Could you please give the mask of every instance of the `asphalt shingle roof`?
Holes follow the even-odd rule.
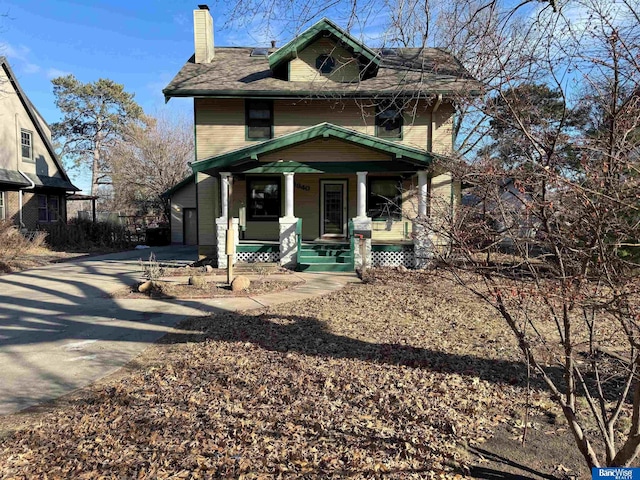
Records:
[[[252,47],[216,47],[213,61],[206,64],[196,64],[192,56],[163,91],[166,97],[219,96],[231,96],[242,97],[257,96],[287,97],[339,95],[349,97],[369,97],[404,94],[410,95],[421,94],[468,95],[480,91],[480,85],[453,56],[440,49],[419,49],[415,48],[395,49],[396,55],[382,55],[377,76],[352,83],[339,83],[320,76],[316,81],[288,81],[275,78],[270,68],[267,56],[250,56]]]

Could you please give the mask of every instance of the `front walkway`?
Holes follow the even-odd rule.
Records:
[[[131,251],[87,258],[30,270],[0,277],[0,415],[9,414],[65,394],[84,386],[122,367],[167,332],[179,332],[172,327],[183,318],[201,316],[221,311],[244,310],[299,300],[328,293],[358,279],[352,274],[320,273],[295,273],[306,283],[291,290],[253,297],[238,297],[186,300],[111,299],[107,294],[140,279],[140,259],[146,260],[152,250],[159,260],[187,263],[196,259],[196,250],[192,247],[161,247],[150,250]]]

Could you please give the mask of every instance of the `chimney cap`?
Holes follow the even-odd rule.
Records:
[[[201,10],[209,10],[209,6],[206,4],[199,4],[198,7]]]

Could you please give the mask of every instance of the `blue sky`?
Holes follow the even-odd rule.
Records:
[[[135,93],[135,98],[147,113],[154,114],[164,110],[191,118],[192,112],[192,99],[172,99],[166,106],[161,92],[193,52],[192,10],[197,7],[197,2],[176,1],[68,0],[30,0],[0,1],[0,24],[0,54],[7,57],[23,89],[49,123],[57,122],[61,117],[54,104],[51,79],[72,72],[80,81],[90,82],[102,77],[124,84],[127,91]],[[215,42],[219,45],[253,45],[257,41],[244,32],[223,28],[224,10],[210,2],[215,24]],[[70,173],[79,187],[86,189],[89,185],[85,175]]]

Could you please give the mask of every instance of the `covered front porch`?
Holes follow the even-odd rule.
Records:
[[[194,164],[199,192],[204,185],[213,186],[208,191],[211,208],[203,212],[199,194],[199,222],[201,226],[215,217],[215,242],[207,249],[200,249],[200,253],[215,258],[219,267],[226,267],[228,257],[235,262],[278,262],[286,267],[301,270],[345,271],[365,266],[392,265],[417,266],[425,256],[416,240],[416,218],[427,215],[430,155],[423,151],[328,124],[324,124]],[[204,238],[200,229],[199,246]]]

